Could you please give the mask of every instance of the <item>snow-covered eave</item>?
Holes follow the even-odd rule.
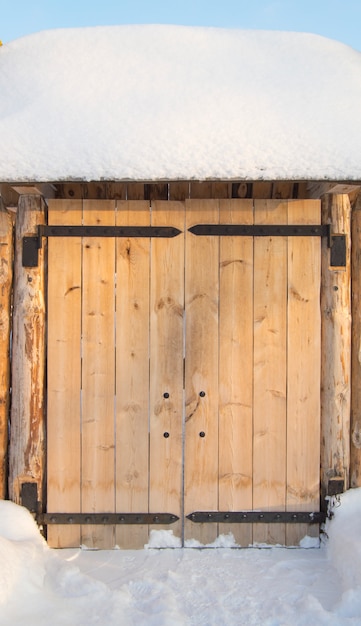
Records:
[[[4,184],[12,186],[17,185],[55,185],[69,183],[75,184],[80,183],[86,184],[119,183],[129,184],[133,183],[156,184],[162,184],[194,182],[202,183],[211,182],[236,183],[247,182],[275,182],[284,183],[288,182],[301,183],[332,183],[353,185],[357,186],[361,185],[361,173],[360,176],[348,177],[343,176],[337,177],[330,177],[326,176],[322,177],[313,176],[309,177],[303,176],[296,177],[290,176],[264,176],[257,178],[253,176],[241,176],[228,178],[220,177],[209,177],[201,178],[197,177],[177,178],[105,178],[77,177],[68,176],[50,180],[42,178],[32,177],[6,178],[0,179],[0,185]]]
[[[288,199],[319,199],[326,194],[349,194],[352,206],[361,194],[361,179],[333,179],[329,178],[317,179],[243,179],[176,179],[136,180],[132,179],[108,180],[98,180],[72,179],[68,178],[56,181],[19,180],[15,181],[0,182],[0,199],[3,205],[9,209],[16,210],[20,196],[25,195],[35,195],[42,196],[46,199],[64,198],[73,199],[82,199],[173,200],[181,201],[194,198],[233,199],[249,198]]]

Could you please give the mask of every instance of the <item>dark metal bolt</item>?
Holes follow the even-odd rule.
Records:
[[[202,430],[199,434],[200,437],[203,438],[205,437],[205,432],[203,431]]]
[[[199,393],[200,397],[205,397],[206,393],[203,391],[202,391]]]
[[[164,432],[163,436],[165,437],[163,438],[169,438],[170,435],[169,432]]]
[[[167,392],[166,391],[163,395],[164,398],[167,399],[169,398],[169,393]]]

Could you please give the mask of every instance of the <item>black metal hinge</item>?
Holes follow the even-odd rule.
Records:
[[[198,523],[300,523],[315,524],[324,523],[326,518],[326,514],[322,512],[275,512],[253,511],[223,512],[200,512],[194,512],[186,516],[191,521]]]
[[[90,524],[99,525],[117,525],[150,524],[160,524],[167,525],[176,522],[180,517],[169,513],[39,513],[36,517],[37,522],[42,525],[56,524],[67,525],[75,524],[86,525]]]
[[[330,225],[267,225],[245,224],[198,224],[188,229],[192,234],[200,236],[241,236],[270,237],[279,236],[283,237],[296,236],[311,236],[330,237]]]
[[[330,256],[330,267],[346,268],[346,236],[341,234],[331,234],[331,225],[251,225],[229,224],[200,224],[190,227],[188,231],[197,236],[246,236],[271,237],[282,236],[286,237],[293,236],[315,236],[326,237],[331,251]],[[167,226],[70,226],[64,225],[58,226],[38,225],[38,235],[22,237],[22,267],[36,267],[38,263],[38,251],[42,246],[42,237],[105,237],[126,238],[130,237],[143,238],[173,238],[182,233],[178,228]]]
[[[42,237],[100,237],[129,238],[173,238],[183,232],[174,227],[168,226],[75,226],[59,225],[60,226],[38,225],[38,235],[24,237],[22,243],[22,263],[23,267],[36,267],[38,264],[38,251],[42,246]]]
[[[264,237],[326,237],[330,251],[330,268],[342,268],[346,267],[347,256],[346,245],[346,234],[332,234],[330,224],[318,225],[258,225],[252,224],[248,225],[232,224],[197,224],[188,229],[190,233],[199,236],[241,236]]]

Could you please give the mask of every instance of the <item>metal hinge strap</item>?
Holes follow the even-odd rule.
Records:
[[[91,524],[98,525],[119,525],[142,524],[171,524],[177,521],[179,517],[169,513],[39,513],[36,517],[37,522],[42,525],[55,524],[75,524],[86,525]]]
[[[174,227],[168,226],[91,226],[81,225],[77,226],[57,225],[38,225],[38,237],[107,237],[124,238],[128,237],[147,238],[171,238],[179,235],[182,231]]]
[[[268,225],[246,224],[197,224],[188,229],[192,234],[200,236],[254,236],[263,237],[282,236],[286,237],[293,236],[311,236],[330,237],[330,225]]]
[[[229,224],[199,224],[188,229],[192,234],[200,236],[256,236],[260,237],[291,236],[314,236],[327,237],[328,245],[331,250],[330,259],[330,267],[346,267],[346,236],[342,234],[331,234],[331,225],[251,225]],[[105,237],[126,238],[130,237],[143,238],[173,238],[183,232],[174,227],[164,226],[73,226],[61,225],[57,226],[39,225],[37,236],[24,236],[22,243],[22,266],[27,267],[36,267],[38,263],[38,251],[42,246],[42,237]]]
[[[264,237],[323,237],[327,238],[328,247],[330,248],[330,268],[342,268],[346,267],[347,256],[346,243],[346,235],[331,233],[331,224],[315,225],[260,225],[252,224],[246,225],[242,224],[197,224],[188,229],[190,233],[199,236],[241,236]]]
[[[192,512],[186,517],[190,520],[197,523],[300,523],[317,524],[325,522],[326,516],[325,512],[276,512],[252,511],[224,512],[213,512],[215,511],[205,512]]]
[[[139,238],[173,238],[183,232],[174,227],[168,226],[94,226],[42,225],[38,225],[38,234],[34,236],[24,236],[22,243],[22,263],[23,267],[38,267],[38,251],[42,246],[42,237],[103,237],[126,238],[130,237]]]

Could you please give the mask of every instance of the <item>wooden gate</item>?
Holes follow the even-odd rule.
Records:
[[[48,367],[47,510],[51,513],[117,513],[125,521],[115,524],[48,524],[48,540],[51,546],[142,547],[148,540],[150,529],[169,528],[185,543],[193,538],[207,545],[220,534],[232,532],[240,545],[262,542],[295,545],[309,530],[308,524],[244,523],[213,522],[211,512],[258,511],[319,511],[320,437],[320,236],[270,236],[198,235],[188,229],[196,225],[237,224],[320,224],[319,201],[237,200],[194,200],[179,202],[50,200],[48,222],[53,225],[176,227],[181,232],[175,237],[128,236],[116,237],[50,237],[48,244]],[[192,513],[209,512],[209,521],[200,524]],[[163,512],[180,519],[164,526]]]

